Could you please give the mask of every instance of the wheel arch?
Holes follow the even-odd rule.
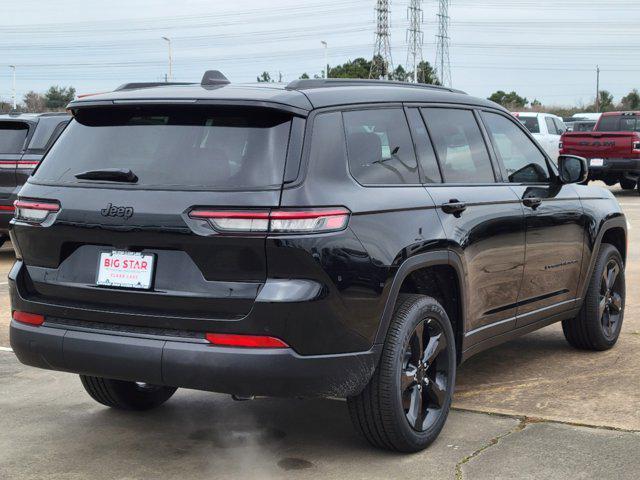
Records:
[[[579,291],[581,302],[584,298],[589,285],[589,280],[593,273],[597,259],[598,253],[603,243],[611,244],[619,250],[625,264],[627,256],[627,243],[628,237],[626,217],[622,214],[608,219],[603,222],[598,233],[593,242],[591,250],[591,256],[589,260],[589,268],[584,276],[581,280],[581,287]]]
[[[404,261],[400,266],[394,277],[388,294],[380,323],[375,339],[375,344],[383,344],[392,318],[399,293],[423,293],[434,297],[441,302],[450,318],[456,339],[456,351],[458,362],[461,358],[461,347],[465,329],[465,319],[466,291],[464,268],[463,263],[458,254],[448,250],[441,250],[416,255]],[[452,296],[449,291],[443,293],[442,286],[456,287]],[[436,289],[440,289],[440,294],[435,294]],[[425,281],[431,279],[434,283]]]

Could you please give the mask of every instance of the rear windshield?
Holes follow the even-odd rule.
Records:
[[[517,119],[532,133],[540,133],[540,129],[537,117],[525,117],[521,116]]]
[[[610,132],[625,131],[640,132],[640,116],[632,115],[616,115],[612,116],[604,116],[602,117],[597,129],[599,131],[605,132],[609,131]]]
[[[595,126],[596,122],[577,122],[574,124],[573,131],[576,132],[586,132],[593,131],[593,130]]]
[[[106,169],[129,169],[139,178],[135,185],[147,187],[192,187],[208,189],[263,189],[280,187],[282,183],[291,122],[291,115],[282,112],[259,108],[151,107],[133,108],[100,108],[80,110],[50,151],[34,176],[34,181],[42,183],[100,183],[92,180],[79,180],[74,176],[84,172]]]
[[[28,125],[23,122],[0,122],[0,154],[8,154],[19,153],[23,150],[25,141],[28,133]]]

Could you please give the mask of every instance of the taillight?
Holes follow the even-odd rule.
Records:
[[[214,345],[234,347],[255,348],[289,348],[289,345],[277,338],[268,336],[245,335],[231,334],[223,334],[207,333],[205,336],[206,340]]]
[[[18,311],[17,310],[12,312],[12,317],[15,321],[26,324],[34,325],[38,326],[43,324],[45,319],[46,318],[42,315]]]
[[[39,163],[39,161],[17,161],[16,164],[17,168],[22,169],[34,169]]]
[[[41,223],[47,218],[49,214],[57,212],[60,210],[59,204],[45,201],[16,200],[14,203],[15,211],[15,218],[22,221],[34,223]]]
[[[226,211],[204,210],[195,210],[190,212],[189,217],[199,219],[205,219],[217,230],[223,232],[267,232],[269,227],[269,212],[263,211]]]
[[[234,211],[199,209],[194,210],[189,213],[190,218],[199,219],[206,219],[214,229],[221,232],[306,233],[323,233],[342,230],[347,226],[350,213],[346,208],[338,207],[336,208],[323,208],[299,210],[290,210],[282,209],[267,211]]]

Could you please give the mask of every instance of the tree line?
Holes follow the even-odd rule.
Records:
[[[382,77],[386,77],[387,72],[382,69],[380,59],[375,57],[371,60],[360,57],[337,66],[328,68],[328,78],[342,78],[369,79],[372,72],[376,77],[379,73]],[[417,67],[417,83],[439,85],[441,84],[434,69],[429,62],[421,61]],[[409,81],[413,79],[413,71],[406,70],[402,65],[398,65],[389,75],[391,80],[402,81]],[[257,81],[261,83],[266,82],[277,82],[270,72],[265,71],[257,77]],[[307,79],[311,78],[309,74],[305,72],[298,78],[303,79]],[[324,78],[324,69],[321,74],[315,74],[312,78]],[[282,81],[282,76],[278,73],[278,81]]]
[[[514,91],[508,93],[502,90],[493,93],[488,99],[501,105],[511,111],[524,110],[528,109],[534,111],[553,113],[562,117],[570,116],[576,113],[592,112],[601,111],[599,112],[640,110],[640,93],[638,89],[633,89],[630,93],[623,97],[616,103],[614,97],[609,91],[603,90],[599,92],[599,96],[597,104],[595,100],[590,104],[585,106],[571,107],[564,107],[544,106],[541,102],[536,99],[530,102],[527,98],[519,95]]]
[[[74,99],[77,91],[72,87],[61,87],[56,85],[51,87],[44,93],[38,93],[34,91],[30,91],[24,95],[21,102],[17,104],[16,111],[23,113],[39,113],[53,111],[63,111],[68,103]],[[3,100],[0,104],[0,113],[7,113],[12,111],[12,104]]]

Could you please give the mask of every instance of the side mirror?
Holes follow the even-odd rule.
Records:
[[[560,181],[564,184],[581,183],[586,181],[588,177],[588,164],[586,159],[581,157],[569,155],[560,155],[558,158],[558,168]]]

